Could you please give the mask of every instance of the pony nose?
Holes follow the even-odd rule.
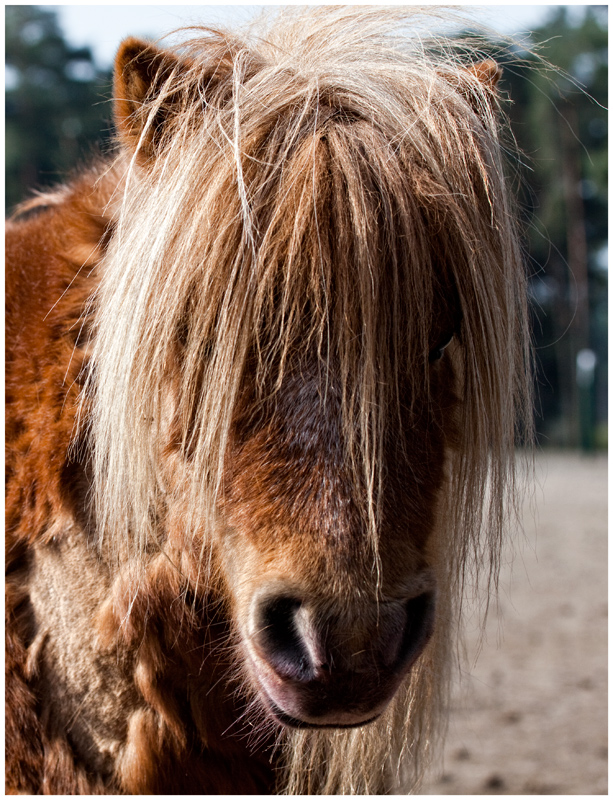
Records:
[[[255,644],[259,654],[279,677],[305,684],[333,682],[336,676],[381,670],[388,672],[402,672],[421,652],[432,632],[434,621],[434,591],[428,591],[404,602],[382,603],[368,614],[360,614],[357,608],[353,614],[336,615],[329,613],[318,616],[313,607],[295,595],[279,594],[264,595],[255,603],[254,614]],[[367,616],[371,618],[370,622],[364,621]]]

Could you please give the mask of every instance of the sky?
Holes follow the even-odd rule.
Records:
[[[49,8],[56,10],[65,36],[71,45],[91,47],[98,66],[109,67],[121,40],[129,35],[149,37],[154,39],[178,27],[191,23],[215,23],[229,25],[246,21],[257,13],[263,5],[123,5],[110,3],[103,5],[49,5]],[[471,5],[475,18],[504,34],[522,34],[543,23],[553,10],[554,5],[500,5],[491,3],[486,5]],[[585,9],[584,5],[569,6],[578,16]]]

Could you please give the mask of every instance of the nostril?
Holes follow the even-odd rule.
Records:
[[[308,680],[311,676],[312,668],[309,653],[298,625],[298,618],[302,605],[301,601],[293,597],[281,596],[282,597],[266,598],[261,602],[258,612],[259,619],[257,640],[259,647],[266,659],[280,676],[300,680]]]
[[[422,651],[434,631],[435,609],[435,591],[428,591],[409,600],[405,605],[406,622],[401,644],[397,657],[397,663],[399,667],[405,666],[409,661],[413,661]]]

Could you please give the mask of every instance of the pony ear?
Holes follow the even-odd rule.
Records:
[[[114,117],[119,139],[124,146],[133,151],[138,150],[140,159],[146,161],[154,156],[164,128],[173,113],[173,106],[178,100],[178,94],[168,93],[160,104],[154,120],[147,123],[152,104],[157,99],[166,81],[174,74],[179,74],[189,68],[189,63],[183,62],[174,55],[151,44],[132,37],[123,41],[116,55],[114,73]]]
[[[496,87],[502,75],[502,70],[493,59],[488,59],[464,67],[458,71],[442,73],[446,81],[467,101],[478,116],[482,116],[484,112],[484,94],[493,100],[497,92]]]
[[[480,82],[489,88],[495,89],[502,75],[502,70],[493,59],[487,59],[481,62],[473,64],[468,67],[468,71],[474,75]]]

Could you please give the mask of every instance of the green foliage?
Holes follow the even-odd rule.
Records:
[[[6,210],[26,197],[31,189],[55,183],[63,178],[108,139],[110,134],[110,74],[101,72],[96,68],[89,48],[71,48],[64,40],[58,26],[55,13],[43,7],[27,5],[6,6],[6,134],[5,138],[6,176]]]
[[[601,427],[607,416],[607,273],[606,269],[607,219],[607,149],[608,39],[606,6],[587,7],[582,21],[574,25],[567,7],[553,7],[549,21],[532,34],[532,43],[552,68],[545,67],[534,58],[527,58],[525,65],[506,70],[504,86],[512,100],[510,114],[513,130],[527,168],[523,170],[520,199],[526,222],[526,235],[531,274],[533,326],[537,357],[538,430],[544,443],[575,445],[586,436],[579,428],[580,397],[577,389],[575,364],[578,351],[589,346],[597,355],[592,416]]]
[[[608,39],[606,20],[599,20],[600,12],[589,8],[581,25],[576,28],[569,23],[567,7],[560,7],[548,24],[534,32],[533,38],[545,59],[563,72],[558,73],[543,69],[530,70],[511,78],[511,94],[514,101],[512,119],[516,136],[534,171],[528,179],[539,200],[537,209],[538,223],[550,238],[563,241],[565,233],[565,216],[562,209],[563,198],[561,159],[565,153],[561,138],[563,126],[570,127],[577,144],[576,155],[582,184],[580,188],[586,207],[590,244],[595,250],[607,240],[607,116],[608,68],[607,63]],[[544,254],[546,247],[535,230],[530,237],[531,254]]]

